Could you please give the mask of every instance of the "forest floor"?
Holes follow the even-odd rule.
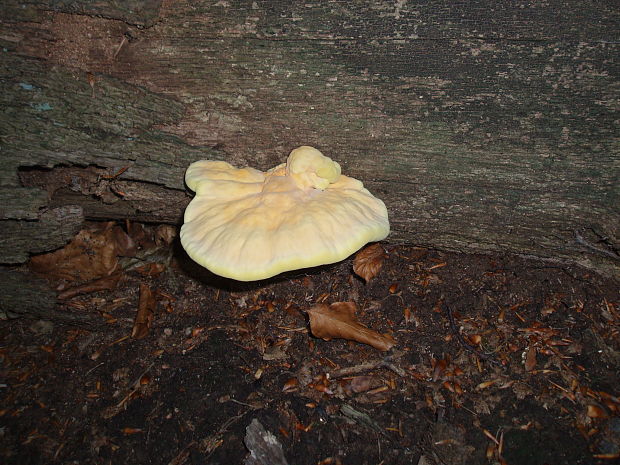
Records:
[[[58,285],[61,308],[68,314],[88,315],[88,326],[21,318],[0,322],[2,379],[0,389],[0,461],[5,464],[130,464],[393,465],[486,464],[533,465],[615,463],[620,455],[620,315],[618,282],[583,269],[513,257],[456,254],[397,245],[382,245],[384,251],[371,258],[374,276],[367,283],[353,272],[353,259],[253,283],[240,283],[216,277],[191,262],[171,238],[157,239],[154,229],[132,227],[123,257],[102,251],[114,241],[80,245],[91,262],[79,264],[74,257],[51,255],[34,267]],[[307,310],[345,301],[375,340],[396,342],[388,351],[338,337],[328,341],[312,336]],[[349,314],[351,332],[364,332]],[[101,276],[85,276],[99,265]]]

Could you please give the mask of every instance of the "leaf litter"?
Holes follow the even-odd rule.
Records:
[[[87,328],[51,325],[21,319],[2,323],[0,357],[5,374],[0,412],[4,425],[0,455],[4,463],[118,463],[191,464],[242,463],[249,458],[244,442],[248,426],[256,419],[280,446],[286,461],[297,464],[363,463],[418,464],[608,464],[620,455],[620,337],[618,283],[577,267],[563,267],[511,257],[463,255],[401,246],[386,254],[382,245],[374,244],[343,263],[289,274],[260,283],[238,283],[216,277],[190,262],[175,246],[171,229],[130,223],[93,224],[64,249],[31,265],[58,288],[61,310],[89,314],[97,324]],[[360,260],[365,256],[367,272],[360,271]],[[352,279],[351,270],[364,280]]]
[[[366,283],[367,283],[379,273],[383,264],[386,254],[381,244],[374,243],[357,252],[353,261],[353,269],[354,273],[364,279]]]
[[[313,335],[322,339],[328,341],[334,338],[340,338],[355,341],[369,345],[379,350],[386,351],[390,350],[396,343],[394,339],[387,335],[383,335],[366,327],[358,322],[356,315],[356,306],[354,302],[337,302],[329,305],[323,304],[318,304],[306,310],[309,316],[310,324],[310,329]]]

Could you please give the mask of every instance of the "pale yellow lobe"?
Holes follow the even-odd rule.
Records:
[[[311,187],[319,189],[324,189],[328,187],[330,183],[335,182],[341,174],[341,170],[340,165],[324,155],[315,148],[307,146],[301,146],[291,152],[287,160],[286,167],[286,175],[293,177],[300,187]]]
[[[251,168],[238,169],[225,162],[204,160],[191,164],[186,173],[186,184],[197,193],[186,209],[185,222],[181,230],[181,243],[191,258],[216,274],[241,281],[264,279],[285,271],[337,262],[347,257],[368,242],[381,240],[389,234],[388,213],[382,201],[372,196],[359,181],[341,174],[340,166],[314,148],[303,146],[291,152],[286,164],[279,165],[265,173]]]

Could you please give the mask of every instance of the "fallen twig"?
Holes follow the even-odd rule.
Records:
[[[134,394],[140,389],[140,381],[144,375],[150,371],[153,366],[154,366],[155,362],[153,361],[146,369],[141,372],[134,383],[130,384],[131,388],[129,390],[127,394],[116,406],[117,409],[123,408],[125,404],[130,398]]]
[[[406,377],[407,375],[405,371],[392,363],[393,359],[402,356],[402,353],[398,353],[387,357],[383,359],[375,361],[338,369],[330,372],[329,375],[330,378],[337,378],[354,375],[380,368],[385,368],[389,369],[402,377]]]
[[[487,361],[495,365],[503,367],[504,366],[501,362],[491,355],[477,350],[474,346],[470,344],[465,340],[457,327],[450,307],[446,305],[448,319],[452,330],[460,344],[467,350],[473,353],[478,357]]]

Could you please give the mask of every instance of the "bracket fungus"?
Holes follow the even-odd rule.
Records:
[[[292,151],[285,163],[264,172],[248,167],[239,169],[223,161],[200,160],[190,165],[185,176],[186,185],[196,193],[186,210],[180,234],[181,244],[192,259],[216,274],[241,281],[265,279],[286,271],[338,262],[350,255],[367,243],[384,239],[389,233],[388,213],[384,203],[372,195],[358,180],[342,175],[340,165],[312,147],[302,146]]]

